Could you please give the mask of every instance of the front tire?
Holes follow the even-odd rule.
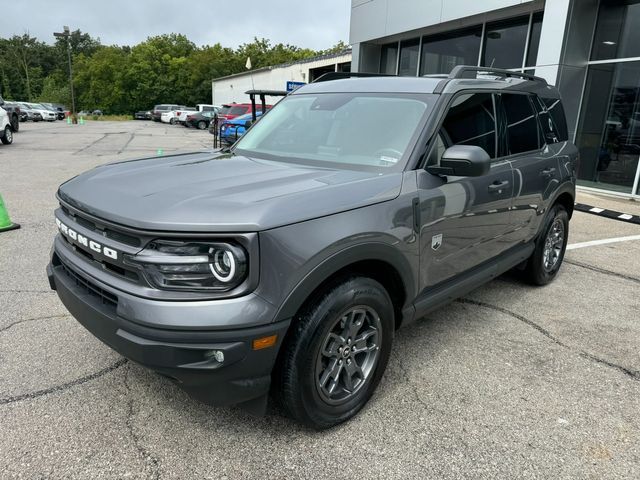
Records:
[[[18,132],[20,127],[20,121],[18,116],[17,115],[13,115],[11,119],[11,125],[13,129],[14,132]]]
[[[390,298],[383,286],[373,279],[362,277],[353,277],[327,288],[322,295],[309,303],[295,319],[293,329],[283,346],[283,352],[274,378],[280,402],[289,415],[304,424],[317,429],[329,428],[345,421],[357,414],[370,398],[380,381],[388,362],[394,334],[394,309]]]
[[[564,206],[556,203],[549,212],[546,218],[540,235],[536,241],[535,249],[528,261],[524,271],[526,279],[532,284],[541,286],[550,283],[556,276],[562,264],[568,242],[569,226],[569,216]]]
[[[197,128],[201,130],[203,130],[207,128],[207,126],[206,122],[201,120],[197,124]]]
[[[13,141],[13,135],[12,128],[8,125],[6,125],[2,135],[0,138],[0,140],[3,144],[7,145],[12,143]]]

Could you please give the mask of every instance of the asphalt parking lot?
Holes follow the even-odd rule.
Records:
[[[531,288],[509,274],[398,332],[387,373],[371,402],[353,421],[320,434],[303,428],[274,411],[260,419],[233,408],[216,409],[195,402],[168,381],[120,357],[89,334],[66,311],[49,287],[44,270],[56,228],[53,219],[56,187],[65,180],[96,165],[120,159],[208,148],[212,137],[206,132],[145,122],[92,122],[79,126],[25,123],[12,146],[0,146],[0,189],[13,220],[22,224],[22,229],[0,234],[0,478],[352,478],[640,478],[640,239],[568,250],[559,278],[547,288]],[[570,244],[640,234],[640,226],[576,211],[571,223]],[[581,194],[579,202],[639,215],[640,203]]]

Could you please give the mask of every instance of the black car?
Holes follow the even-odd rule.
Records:
[[[134,119],[139,120],[151,120],[152,118],[152,112],[150,111],[139,111],[134,113]]]
[[[203,130],[207,129],[214,116],[216,112],[214,111],[207,111],[203,112],[193,112],[193,114],[188,115],[184,124],[187,127],[194,127]]]
[[[457,66],[448,77],[363,77],[350,73],[332,74],[291,92],[229,149],[105,164],[67,181],[57,190],[60,207],[55,213],[58,229],[48,270],[50,284],[72,315],[99,339],[128,358],[159,372],[195,397],[215,405],[237,404],[263,414],[270,391],[290,416],[317,429],[328,428],[353,417],[369,400],[382,378],[392,350],[395,330],[514,268],[533,285],[546,285],[556,277],[564,259],[575,196],[577,149],[569,140],[559,92],[539,77],[511,71]],[[537,290],[541,302],[553,302],[553,290]]]

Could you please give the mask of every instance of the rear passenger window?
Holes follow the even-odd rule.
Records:
[[[542,101],[550,117],[557,136],[557,142],[568,141],[568,131],[565,114],[561,101],[557,98],[543,98]]]
[[[487,152],[491,158],[496,158],[496,125],[492,94],[488,93],[480,93],[478,94],[467,94],[456,97],[445,118],[440,134],[444,143],[448,147],[459,144],[479,146]]]
[[[502,104],[505,112],[508,141],[508,154],[516,154],[539,149],[541,145],[539,141],[537,119],[528,95],[508,94],[501,94]]]

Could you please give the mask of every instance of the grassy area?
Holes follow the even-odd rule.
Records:
[[[90,115],[83,117],[85,121],[89,120],[96,121],[124,121],[133,120],[133,115]]]

